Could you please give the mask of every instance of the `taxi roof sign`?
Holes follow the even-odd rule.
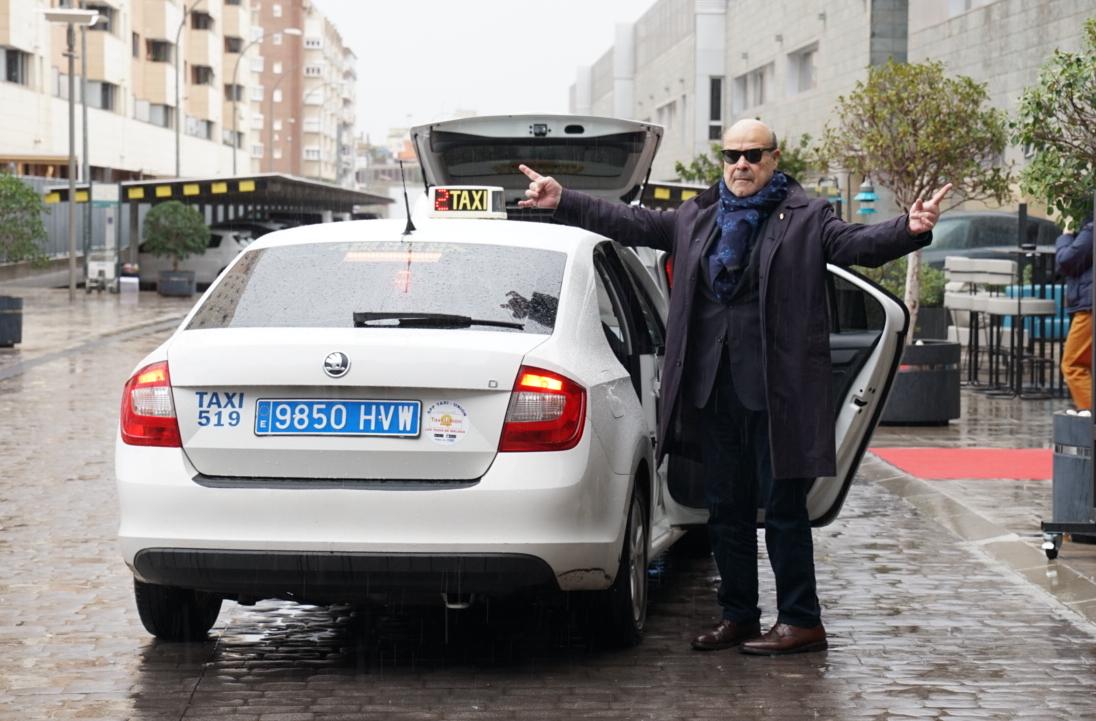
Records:
[[[503,188],[499,186],[448,185],[431,187],[429,198],[429,217],[434,218],[466,218],[489,219],[507,219]]]

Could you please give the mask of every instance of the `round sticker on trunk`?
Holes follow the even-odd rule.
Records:
[[[424,421],[424,432],[436,443],[447,445],[455,444],[462,440],[468,431],[469,424],[467,411],[459,404],[453,401],[438,401],[427,408]]]

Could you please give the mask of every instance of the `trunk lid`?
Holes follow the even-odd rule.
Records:
[[[337,329],[242,328],[231,330],[187,330],[174,339],[168,354],[174,400],[184,451],[196,470],[205,476],[266,479],[324,479],[469,481],[481,478],[494,460],[515,377],[525,354],[547,339],[547,335],[428,329],[371,328]]]
[[[663,132],[660,126],[642,122],[589,116],[563,115],[509,115],[505,116],[480,116],[433,123],[412,128],[411,137],[428,185],[483,185],[504,187],[508,207],[524,197],[529,181],[518,167],[522,162],[543,175],[551,175],[565,187],[612,200],[630,202],[637,197],[648,175]]]

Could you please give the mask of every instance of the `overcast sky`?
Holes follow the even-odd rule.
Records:
[[[579,65],[590,65],[613,44],[615,23],[636,21],[655,0],[550,0],[538,3],[519,0],[313,0],[335,25],[357,57],[357,126],[376,144],[383,144],[389,127],[404,127],[446,118],[463,109],[481,114],[540,112],[560,113],[568,111],[568,91]]]

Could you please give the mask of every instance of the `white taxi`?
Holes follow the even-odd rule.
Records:
[[[269,597],[314,603],[423,599],[458,609],[496,595],[582,593],[601,600],[598,621],[621,644],[639,641],[646,616],[648,562],[705,519],[695,466],[676,458],[655,467],[654,445],[667,299],[658,267],[603,236],[549,223],[506,220],[513,212],[526,184],[516,165],[528,161],[570,185],[620,199],[641,185],[661,135],[658,126],[605,119],[513,116],[423,126],[412,131],[429,184],[424,210],[412,220],[366,220],[277,231],[251,243],[207,291],[170,338],[140,362],[124,389],[116,454],[121,549],[134,577],[137,608],[147,631],[165,640],[202,639],[215,622],[223,598],[246,604]],[[812,520],[825,524],[837,514],[892,377],[906,322],[901,304],[852,274],[834,268],[831,289],[840,476],[817,481],[809,497]],[[553,132],[564,142],[545,144],[542,137]]]

